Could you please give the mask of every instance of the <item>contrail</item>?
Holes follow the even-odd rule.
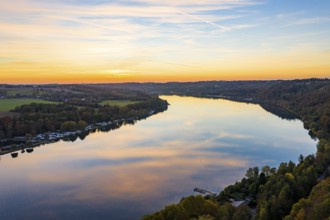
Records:
[[[196,20],[209,24],[222,30],[228,31],[232,30],[231,28],[221,25],[215,23],[204,19],[200,17],[193,15],[190,14],[185,12],[180,9],[176,8],[176,10],[180,12],[180,13],[184,15],[195,19]]]
[[[206,20],[198,16],[193,15],[183,11],[181,9],[177,8],[174,9],[177,10],[180,14],[190,17],[194,19],[205,23],[215,27],[223,31],[231,31],[235,29],[222,25],[220,25],[214,22]],[[237,33],[245,37],[249,37],[249,36],[243,33]]]
[[[94,23],[95,22],[91,22],[75,18],[70,17],[58,16],[49,15],[48,17],[51,18],[60,19],[64,20],[71,21],[83,24],[85,24],[96,27],[103,29],[114,31],[127,32],[125,33],[135,34],[136,32],[128,30],[118,29],[112,28],[108,26]]]

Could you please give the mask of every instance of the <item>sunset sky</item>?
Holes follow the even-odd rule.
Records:
[[[0,83],[63,83],[149,81],[171,81],[224,80],[255,79],[283,79],[321,77],[330,77],[330,0],[166,0],[9,0],[0,0]]]

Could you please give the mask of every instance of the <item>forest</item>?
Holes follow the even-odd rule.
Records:
[[[88,125],[103,122],[122,120],[131,120],[139,118],[144,118],[150,115],[151,112],[156,113],[166,110],[168,103],[154,95],[149,95],[129,90],[121,90],[117,89],[107,90],[100,88],[97,89],[82,85],[70,85],[66,86],[45,86],[42,88],[30,88],[32,92],[26,92],[29,88],[16,88],[16,92],[13,96],[13,91],[5,98],[10,98],[15,101],[15,97],[37,98],[40,100],[46,100],[50,103],[34,103],[20,105],[11,110],[12,116],[10,114],[0,118],[0,139],[4,139],[19,136],[34,136],[41,133],[60,131],[69,131],[82,130]],[[107,100],[131,100],[125,101],[127,105],[118,106],[101,103]],[[7,95],[6,89],[2,89],[2,94]],[[17,94],[22,91],[24,91],[24,94]]]

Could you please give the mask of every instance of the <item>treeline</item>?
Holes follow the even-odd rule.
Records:
[[[233,207],[229,204],[225,204],[220,207],[215,200],[209,199],[205,199],[200,196],[191,196],[182,199],[178,204],[166,206],[164,209],[151,215],[147,215],[142,218],[144,220],[184,220],[197,219],[210,220],[214,219],[243,220],[249,220],[252,216],[250,209],[246,206],[242,206],[238,208]]]
[[[256,208],[256,214],[255,219],[281,219],[290,214],[293,205],[298,202],[301,198],[305,198],[309,196],[312,189],[318,182],[318,180],[322,179],[329,175],[329,173],[324,171],[330,162],[330,148],[329,144],[322,140],[318,145],[319,150],[316,156],[312,155],[306,156],[305,158],[301,155],[299,158],[299,162],[297,165],[291,161],[287,163],[282,162],[278,168],[271,168],[268,166],[263,167],[260,172],[257,167],[248,169],[245,177],[241,181],[227,187],[221,192],[217,198],[220,204],[224,204],[232,199],[243,199],[250,198],[249,206],[252,208]]]
[[[34,135],[41,133],[60,130],[65,131],[81,130],[88,124],[93,124],[98,122],[113,121],[120,119],[124,119],[127,120],[133,118],[138,118],[147,117],[151,111],[158,112],[166,110],[168,105],[166,101],[162,100],[157,97],[154,97],[142,102],[121,107],[106,105],[104,106],[98,105],[94,107],[79,107],[67,104],[36,104],[36,103],[25,105],[15,108],[14,112],[19,113],[19,116],[15,117],[4,117],[0,119],[0,139],[13,137],[15,136]]]
[[[151,98],[152,96],[142,92],[122,89],[111,89],[105,88],[101,85],[60,85],[55,87],[45,88],[43,89],[44,93],[39,97],[46,100],[68,103],[73,105],[82,106],[97,107],[98,103],[104,100],[122,100],[141,101],[145,101]]]
[[[292,111],[300,117],[304,123],[305,128],[310,130],[311,135],[320,139],[326,139],[330,141],[330,80],[313,80],[300,80],[283,82],[272,86],[260,92],[256,95],[256,98],[265,102],[272,103]]]
[[[152,96],[142,92],[123,88],[110,88],[102,84],[69,84],[65,85],[59,84],[50,84],[48,85],[0,85],[0,97],[11,98],[35,98],[52,101],[59,102],[68,103],[73,105],[82,106],[96,107],[98,103],[104,100],[124,100],[141,101],[145,101],[151,98]]]
[[[293,206],[289,215],[285,217],[285,220],[292,220],[297,219],[301,220],[322,219],[329,219],[330,213],[330,192],[329,188],[330,184],[330,178],[326,178],[328,179],[323,180],[318,184],[314,187],[311,193],[308,198],[303,198],[297,203]]]
[[[268,104],[264,103],[260,103],[260,106],[265,110],[283,119],[290,120],[300,119],[299,118],[299,116],[298,116],[292,112],[287,109],[284,109],[284,108],[277,105]]]

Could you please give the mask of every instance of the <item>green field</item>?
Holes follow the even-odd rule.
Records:
[[[13,96],[17,94],[26,95],[32,95],[33,91],[32,89],[10,89],[6,91],[8,95],[9,95]]]
[[[114,106],[122,107],[126,106],[130,104],[133,104],[141,102],[142,101],[138,101],[122,100],[107,100],[103,101],[99,104],[104,105],[108,105],[106,104]]]
[[[20,106],[26,104],[36,103],[51,104],[56,104],[56,102],[52,102],[38,99],[0,99],[0,112],[7,112],[10,110],[14,109],[18,106]]]
[[[6,94],[10,96],[14,96],[18,95],[25,96],[40,95],[48,93],[45,91],[35,91],[34,89],[30,88],[16,88],[14,89],[7,89],[5,90]]]

